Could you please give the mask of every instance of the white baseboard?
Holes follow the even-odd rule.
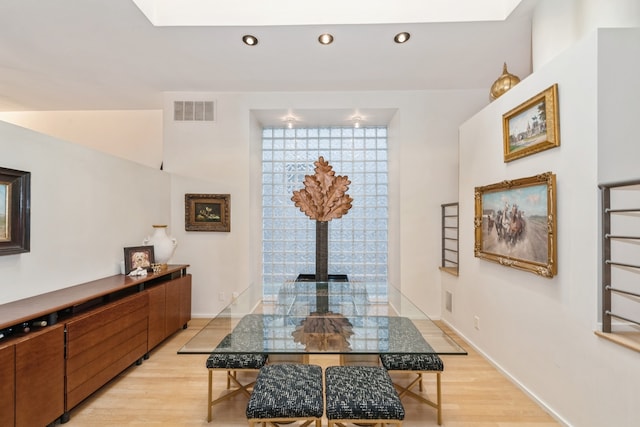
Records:
[[[560,424],[567,427],[571,427],[572,425],[555,411],[522,383],[514,377],[500,365],[483,351],[475,345],[474,345],[472,341],[457,329],[444,319],[440,320],[447,325],[451,329],[461,338],[494,367],[540,406],[556,420]]]

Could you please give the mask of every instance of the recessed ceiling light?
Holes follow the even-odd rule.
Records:
[[[258,44],[258,38],[252,35],[244,35],[242,38],[242,40],[245,44],[249,46],[253,46]]]
[[[353,127],[357,129],[358,127],[359,129],[361,125],[364,120],[361,116],[357,115],[355,115],[351,117],[350,120],[353,124]]]
[[[322,45],[327,45],[332,43],[334,39],[332,35],[327,33],[323,34],[321,34],[318,39],[319,43],[324,44]]]
[[[286,116],[283,120],[285,122],[286,126],[288,129],[292,129],[294,126],[297,120],[296,121],[296,117],[289,115],[290,116]]]
[[[406,32],[401,32],[397,34],[396,34],[394,38],[394,42],[400,44],[404,43],[409,40],[410,36],[410,33]]]

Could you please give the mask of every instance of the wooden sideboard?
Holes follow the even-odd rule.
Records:
[[[186,326],[191,317],[191,275],[186,273],[188,265],[170,265],[164,271],[137,278],[116,275],[1,305],[0,310],[0,330],[12,329],[13,333],[0,341],[0,426],[46,426],[57,421],[68,422],[70,410],[121,372],[134,363],[140,364],[152,349],[173,333]],[[23,332],[21,325],[44,320],[48,323],[43,327],[32,326],[30,332]]]

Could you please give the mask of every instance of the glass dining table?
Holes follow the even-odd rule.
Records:
[[[279,284],[270,283],[247,288],[181,348],[178,354],[243,353],[261,353],[271,355],[316,354],[358,354],[362,355],[405,354],[467,355],[466,351],[452,338],[397,289],[386,283],[342,282],[305,282],[293,281]]]

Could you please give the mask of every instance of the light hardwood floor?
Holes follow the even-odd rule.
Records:
[[[206,422],[208,374],[205,367],[206,355],[178,355],[176,351],[207,323],[205,319],[193,319],[186,330],[176,333],[152,352],[149,359],[139,366],[132,366],[115,379],[71,411],[68,427],[135,426],[199,426],[222,427],[248,426],[245,415],[247,397],[239,395],[213,407],[213,419],[211,423]],[[469,356],[442,356],[446,368],[442,377],[443,415],[443,426],[452,427],[548,427],[561,425],[453,333],[447,331],[469,352]],[[406,413],[403,427],[424,427],[437,426],[435,409],[408,399],[403,402]],[[310,356],[310,363],[326,366],[339,363],[337,357],[327,356]],[[224,373],[214,373],[214,397],[225,391]],[[425,382],[427,394],[432,394],[434,389],[434,379],[427,375]]]

